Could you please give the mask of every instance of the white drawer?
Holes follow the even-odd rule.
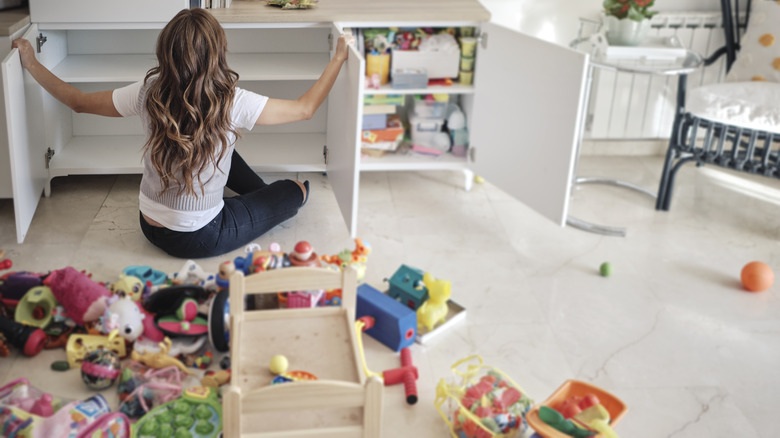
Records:
[[[151,23],[155,22],[166,23],[177,13],[181,10],[189,7],[189,0],[30,0],[30,17],[32,22],[37,23]]]

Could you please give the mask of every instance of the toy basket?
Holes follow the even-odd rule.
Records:
[[[485,364],[481,356],[475,355],[462,359],[451,366],[455,378],[449,383],[442,379],[438,383],[436,391],[435,407],[450,428],[451,435],[456,438],[506,438],[518,436],[528,428],[524,417],[534,403],[524,391],[507,375],[499,369]]]

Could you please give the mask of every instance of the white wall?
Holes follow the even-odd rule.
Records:
[[[513,29],[517,29],[545,40],[565,45],[575,38],[580,17],[598,19],[601,9],[602,0],[480,0],[485,7],[491,12],[492,21]],[[674,11],[715,10],[719,9],[719,0],[656,0],[653,10],[662,11]]]

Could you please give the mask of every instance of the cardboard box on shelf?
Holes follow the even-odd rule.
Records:
[[[385,129],[364,129],[361,133],[361,148],[368,149],[390,151],[395,151],[402,140],[404,135],[404,129],[401,122],[400,116],[396,115],[390,115],[387,119],[387,123]]]

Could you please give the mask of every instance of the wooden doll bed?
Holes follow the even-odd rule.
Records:
[[[357,281],[356,270],[348,268],[342,272],[321,268],[291,267],[244,276],[241,272],[234,273],[230,280],[230,353],[232,373],[230,386],[223,396],[223,434],[224,438],[297,437],[380,437],[383,382],[377,377],[366,379],[361,367],[354,326]],[[330,289],[342,289],[342,306],[335,307],[259,310],[244,310],[245,295],[285,291]],[[290,370],[306,371],[317,376],[319,380],[294,382],[270,385],[273,376],[268,368],[271,358],[279,353],[288,359]]]

